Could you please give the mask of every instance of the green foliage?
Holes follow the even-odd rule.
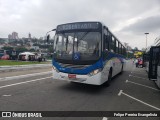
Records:
[[[28,51],[32,52],[35,52],[35,49],[31,49]]]
[[[138,51],[138,48],[136,47],[135,46],[134,51]]]
[[[16,48],[16,51],[22,52],[29,51],[27,49],[23,47],[18,47],[20,48]]]
[[[53,51],[53,47],[51,45],[48,49],[48,50],[51,54]]]
[[[13,49],[13,47],[9,47],[5,46],[6,47],[2,47],[2,49],[12,51]]]
[[[5,40],[1,38],[0,39],[0,44],[6,43],[5,42]]]
[[[0,66],[13,65],[21,65],[34,64],[45,64],[49,62],[45,62],[31,61],[16,61],[4,60],[0,60]]]
[[[129,58],[134,58],[134,54],[129,52],[127,54],[128,59]]]

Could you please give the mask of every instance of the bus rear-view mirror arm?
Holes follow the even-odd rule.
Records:
[[[47,44],[49,42],[50,38],[50,34],[47,34],[53,31],[56,31],[56,29],[52,29],[52,30],[47,32],[46,34],[47,40]]]

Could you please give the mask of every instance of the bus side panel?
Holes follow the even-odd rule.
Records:
[[[158,66],[157,71],[157,81],[155,81],[158,87],[160,88],[160,66]]]
[[[122,64],[122,62],[118,59],[120,58],[115,58],[117,57],[113,58],[112,58],[105,63],[102,73],[102,81],[101,79],[102,83],[103,83],[107,81],[108,81],[108,75],[111,68],[112,68],[112,77],[113,77],[119,73],[121,72]]]
[[[119,58],[116,57],[112,58],[107,62],[107,66],[106,66],[109,73],[110,68],[112,68],[112,77],[116,75],[121,72],[122,64],[121,60]]]
[[[121,63],[120,59],[116,58],[115,57],[113,66],[115,66],[115,72],[114,76],[121,72],[122,65],[122,61]]]
[[[112,61],[107,61],[104,66],[103,70],[102,71],[102,81],[101,79],[102,83],[103,83],[107,81],[108,81],[108,77],[109,71],[111,67]]]

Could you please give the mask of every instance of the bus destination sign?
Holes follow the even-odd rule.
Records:
[[[85,22],[87,23],[72,23],[60,25],[57,26],[57,31],[61,31],[74,30],[88,29],[98,29],[99,25],[99,23],[97,22],[89,22],[91,23],[87,22],[89,23]]]

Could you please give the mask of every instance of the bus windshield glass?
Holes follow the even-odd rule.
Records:
[[[85,31],[87,32],[65,32],[59,33],[55,35],[54,44],[54,58],[57,59],[74,61],[85,61],[98,60],[100,58],[101,52],[101,33],[99,32],[89,32]]]

